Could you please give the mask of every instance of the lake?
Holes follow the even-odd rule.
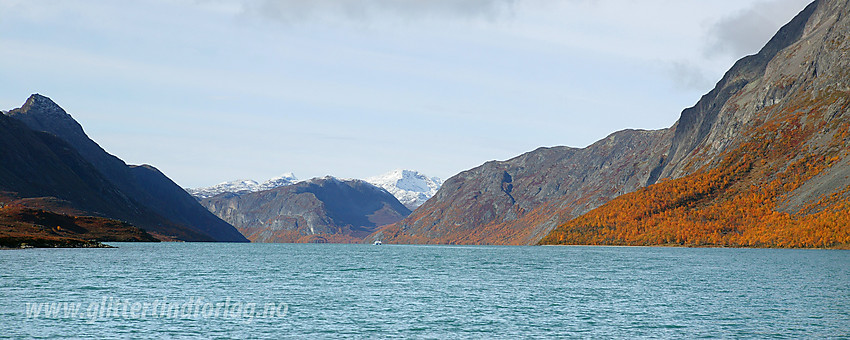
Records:
[[[116,243],[117,249],[37,249],[0,251],[0,337],[23,338],[105,337],[236,338],[531,338],[554,337],[606,338],[656,337],[665,338],[850,338],[850,251],[828,250],[596,247],[401,246],[391,245],[167,243]]]

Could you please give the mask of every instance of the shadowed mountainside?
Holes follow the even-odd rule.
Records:
[[[155,168],[149,165],[129,166],[121,160],[105,151],[87,136],[80,125],[60,107],[46,97],[34,93],[21,108],[9,111],[7,115],[24,123],[32,130],[45,132],[55,136],[67,143],[104,178],[123,196],[118,202],[132,201],[138,207],[139,214],[161,216],[162,223],[180,226],[185,229],[193,230],[195,235],[186,239],[195,241],[208,240],[238,242],[247,241],[235,228],[210,213],[198,204],[196,200]],[[155,230],[150,223],[130,215],[120,214],[115,216],[147,228]],[[78,194],[68,191],[56,197],[76,202],[80,199],[91,199],[84,194]],[[75,199],[66,198],[62,195],[76,195]],[[182,236],[174,235],[185,239],[189,232]],[[30,185],[39,185],[34,181],[30,181]],[[93,211],[103,211],[102,206]],[[46,196],[56,196],[48,194],[38,194]]]
[[[172,223],[128,197],[103,176],[72,147],[62,140],[51,134],[29,130],[23,123],[0,114],[0,158],[0,204],[22,204],[35,209],[42,209],[80,216],[95,216],[108,217],[131,222],[165,238],[212,241],[210,237],[192,229]]]

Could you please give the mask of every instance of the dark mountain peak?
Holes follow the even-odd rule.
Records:
[[[11,110],[7,115],[25,123],[30,128],[34,130],[47,132],[55,135],[59,137],[73,145],[78,145],[83,142],[90,142],[81,125],[61,107],[48,97],[38,94],[32,94],[21,108]]]
[[[76,123],[72,117],[62,108],[48,97],[36,93],[30,96],[21,108],[10,111],[8,114],[9,115],[22,120],[28,120],[37,121],[40,125],[44,125],[50,121],[58,121],[65,122],[72,121]]]
[[[170,222],[197,233],[202,233],[215,240],[224,241],[247,241],[244,237],[230,225],[215,216],[198,204],[196,200],[154,167],[148,165],[128,166],[119,158],[107,152],[87,136],[80,124],[49,98],[38,94],[33,94],[22,107],[9,112],[8,116],[23,123],[32,130],[44,132],[61,140],[69,145],[102,176],[133,202],[142,206]],[[209,240],[209,238],[194,237],[189,240]]]
[[[40,109],[45,109],[64,112],[62,108],[48,97],[35,93],[30,96],[27,100],[21,110],[27,111],[33,108]]]

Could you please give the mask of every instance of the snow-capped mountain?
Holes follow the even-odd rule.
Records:
[[[267,190],[282,186],[293,184],[299,181],[294,174],[290,172],[270,179],[260,184],[259,185],[255,191],[260,191]]]
[[[365,179],[365,181],[379,187],[383,188],[392,194],[403,204],[410,209],[413,210],[421,205],[436,193],[442,184],[442,179],[435,177],[429,177],[416,171],[397,169],[385,174]]]
[[[240,194],[255,192],[272,189],[278,187],[296,183],[299,180],[291,173],[286,173],[282,175],[268,180],[262,183],[248,179],[237,180],[221,183],[210,187],[194,188],[187,188],[186,191],[196,198],[201,199],[212,197],[225,192]]]
[[[412,211],[422,204],[435,194],[442,184],[442,179],[435,177],[429,177],[419,172],[411,170],[395,170],[385,174],[368,178],[363,181],[386,190],[394,196],[404,205]],[[243,194],[267,190],[300,182],[292,173],[287,173],[261,183],[248,179],[238,180],[222,183],[208,187],[186,189],[191,195],[199,199],[209,198],[224,193]],[[315,178],[308,181],[327,179],[338,180],[330,176],[322,178]]]

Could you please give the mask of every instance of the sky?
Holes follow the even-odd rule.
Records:
[[[584,147],[621,129],[657,129],[671,126],[684,108],[694,105],[738,58],[757,52],[775,32],[809,3],[801,0],[181,0],[118,1],[106,0],[0,0],[0,110],[20,107],[32,92],[48,96],[78,120],[92,139],[129,164],[153,164],[183,187],[201,187],[237,179],[264,180],[290,171],[302,179],[327,175],[345,178],[365,178],[396,169],[412,169],[444,179],[490,160],[505,160],[542,146]]]

